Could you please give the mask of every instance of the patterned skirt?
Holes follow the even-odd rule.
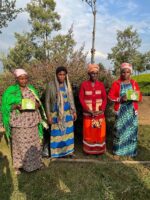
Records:
[[[61,129],[58,123],[57,113],[55,111],[53,114],[53,123],[51,127],[50,147],[51,151],[51,157],[63,157],[74,152],[74,133],[73,118],[71,114],[70,116],[70,111],[68,110],[69,111],[65,111],[65,117],[63,126],[64,125],[65,125],[64,130],[61,130]]]
[[[38,128],[36,125],[35,127],[25,128],[12,128],[12,149],[13,165],[15,169],[23,168],[25,171],[30,172],[40,168],[42,163],[41,162],[41,147],[39,138],[38,133]]]
[[[135,115],[132,103],[125,103],[121,105],[119,112],[116,118],[116,122],[115,129],[113,145],[113,153],[117,155],[128,156],[132,156],[130,157],[136,156],[137,152],[137,139],[138,127],[138,123],[137,116]]]
[[[105,119],[103,119],[102,123],[100,128],[92,128],[92,119],[83,118],[83,151],[88,154],[101,154],[105,153],[106,149],[106,145],[105,141],[106,137],[106,126]]]

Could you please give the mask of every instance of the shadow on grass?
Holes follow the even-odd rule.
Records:
[[[8,156],[3,155],[2,151],[1,153],[0,151],[0,200],[10,200],[12,192],[13,192],[13,187],[12,178],[10,170],[11,170],[9,165],[9,161],[7,157]]]
[[[47,168],[30,173],[23,172],[22,174],[17,177],[18,187],[18,194],[23,194],[23,196],[20,195],[21,199],[11,198],[10,197],[13,191],[12,178],[10,172],[13,169],[9,167],[9,162],[7,158],[3,158],[1,152],[0,172],[2,172],[1,178],[0,195],[0,199],[13,200],[78,200],[128,200],[126,199],[135,200],[150,200],[150,169],[145,165],[126,165],[122,163],[118,164],[113,164],[109,162],[105,164],[80,163],[50,162]],[[78,135],[81,137],[80,139],[76,138],[78,142],[76,146],[80,145],[78,151],[85,157],[82,152],[82,135]],[[113,159],[110,154],[106,154],[104,158],[106,161],[106,158],[113,162]],[[4,169],[8,169],[6,174]],[[3,152],[5,149],[3,147]],[[89,158],[94,158],[93,156]],[[145,130],[141,129],[145,132]]]
[[[53,162],[45,169],[40,171],[36,171],[31,173],[22,173],[18,178],[18,186],[20,192],[26,194],[26,199],[29,200],[68,200],[118,200],[128,200],[126,199],[135,200],[150,200],[150,187],[149,189],[150,182],[149,178],[150,178],[148,169],[143,166],[138,165],[138,166],[120,164],[114,165],[108,163],[104,165],[85,163],[73,163],[57,162]]]

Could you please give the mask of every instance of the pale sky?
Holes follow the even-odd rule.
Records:
[[[107,59],[107,54],[111,52],[111,48],[116,44],[116,30],[124,30],[127,26],[132,25],[137,31],[139,35],[142,40],[142,44],[140,49],[141,53],[150,50],[150,0],[97,0],[97,12],[96,35],[96,62],[102,62],[107,68],[112,67],[110,63]],[[83,43],[85,43],[85,51],[90,51],[91,47],[93,19],[89,5],[81,0],[56,0],[56,11],[60,14],[61,18],[60,21],[62,25],[62,30],[57,33],[66,33],[73,23],[74,27],[74,37],[77,43],[76,48],[80,48]],[[9,23],[8,27],[2,30],[4,32],[0,36],[0,53],[7,53],[11,47],[13,47],[15,43],[14,34],[16,32],[22,33],[30,30],[30,27],[27,21],[29,18],[28,14],[24,12],[18,15],[17,19],[10,23]],[[26,7],[26,4],[31,0],[17,0],[17,7]]]

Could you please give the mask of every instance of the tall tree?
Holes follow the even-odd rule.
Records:
[[[45,62],[44,57],[44,50],[43,48],[38,46],[38,44],[34,41],[33,40],[30,33],[26,33],[22,34],[15,33],[16,42],[15,47],[11,48],[7,56],[1,56],[1,60],[3,63],[4,69],[6,69],[10,70],[19,66],[24,67],[29,64],[36,63],[43,61]],[[48,45],[49,53],[49,60],[56,65],[67,65],[67,61],[68,62],[73,59],[75,51],[74,52],[74,47],[76,43],[73,37],[73,31],[72,27],[71,27],[68,32],[68,33],[63,35],[59,34],[52,38],[49,42],[49,47]],[[82,54],[83,56],[83,52],[82,50]]]
[[[96,26],[96,12],[97,14],[96,9],[96,0],[81,0],[84,1],[91,7],[93,16],[93,26],[92,37],[92,41],[91,56],[91,63],[94,63],[95,61],[95,40]]]
[[[137,50],[140,46],[141,45],[141,41],[139,38],[139,36],[136,30],[133,30],[132,26],[129,26],[131,27],[127,27],[124,31],[118,31],[117,34],[117,42],[116,46],[111,49],[112,52],[108,54],[108,59],[110,59],[114,65],[114,73],[117,74],[119,73],[120,64],[124,62],[134,63],[134,58],[138,59],[137,58],[138,53],[139,54]]]
[[[18,13],[22,11],[21,7],[20,9],[17,9],[15,5],[16,5],[16,0],[0,0],[0,32],[1,34],[1,30],[3,27],[7,27],[8,26],[8,22],[11,21],[16,18]]]
[[[54,0],[32,0],[31,3],[27,4],[27,11],[29,12],[30,16],[30,18],[29,23],[30,23],[32,27],[32,31],[31,35],[38,45],[40,47],[44,50],[43,55],[39,54],[44,58],[42,59],[49,59],[49,44],[50,38],[52,31],[56,31],[60,30],[61,26],[60,22],[59,21],[60,17],[56,11],[55,13],[55,10],[56,4]]]
[[[19,34],[20,33],[15,33],[15,38],[17,42],[16,41],[15,47],[14,47],[10,49],[8,54],[7,57],[2,55],[1,60],[3,63],[4,69],[8,69],[10,70],[18,66],[23,67],[25,64],[30,62],[35,56],[35,52],[37,48],[36,44],[32,41],[32,38],[31,38],[29,33]]]
[[[25,67],[29,68],[34,65],[45,67],[49,64],[52,66],[56,66],[61,64],[73,66],[77,65],[78,66],[86,62],[86,53],[84,53],[84,48],[82,45],[81,49],[77,50],[74,49],[76,43],[73,37],[73,27],[71,27],[67,33],[63,35],[62,34],[58,34],[52,37],[52,31],[56,31],[60,29],[61,26],[59,22],[59,14],[55,13],[55,9],[56,3],[52,0],[34,0],[27,6],[27,10],[30,15],[31,32],[27,33],[18,34],[18,33],[15,34],[16,42],[15,46],[9,50],[8,56],[1,56],[1,61],[3,62],[4,68],[10,70],[19,66]]]
[[[143,54],[139,52],[137,52],[134,56],[133,54],[132,63],[134,69],[135,75],[138,71],[138,73],[142,72],[146,70],[146,64],[147,60],[146,62],[147,57],[146,54]]]
[[[150,51],[149,51],[145,53],[145,66],[146,70],[150,70]]]
[[[50,53],[50,59],[55,61],[56,63],[61,61],[61,63],[62,65],[66,63],[67,63],[67,62],[70,58],[72,55],[74,51],[75,41],[73,37],[73,27],[71,27],[68,32],[68,33],[64,35],[60,34],[59,34],[53,38],[50,42],[50,47],[49,45]]]

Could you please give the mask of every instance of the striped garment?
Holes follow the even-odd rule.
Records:
[[[137,140],[138,126],[138,122],[137,117],[135,114],[134,108],[133,107],[132,102],[127,101],[121,105],[120,109],[116,118],[115,132],[114,136],[113,147],[113,153],[117,155],[128,156],[132,156],[130,157],[136,156],[137,152]],[[126,92],[128,89],[132,89],[132,85],[130,84],[121,84],[121,91],[120,95],[123,96]]]
[[[104,117],[102,120],[101,127],[99,128],[92,128],[92,118],[90,119],[86,119],[84,116],[83,121],[83,149],[85,153],[90,154],[101,154],[105,153],[106,149],[106,142],[105,144],[106,136],[106,125]]]
[[[51,127],[51,140],[50,144],[51,152],[51,157],[62,157],[72,153],[73,151],[74,153],[74,133],[73,118],[70,112],[70,103],[68,102],[67,95],[65,87],[61,87],[60,90],[62,92],[64,100],[64,118],[63,129],[61,129],[59,128],[58,119],[58,108],[57,103],[55,106],[53,114],[52,112],[52,117],[53,123]]]

